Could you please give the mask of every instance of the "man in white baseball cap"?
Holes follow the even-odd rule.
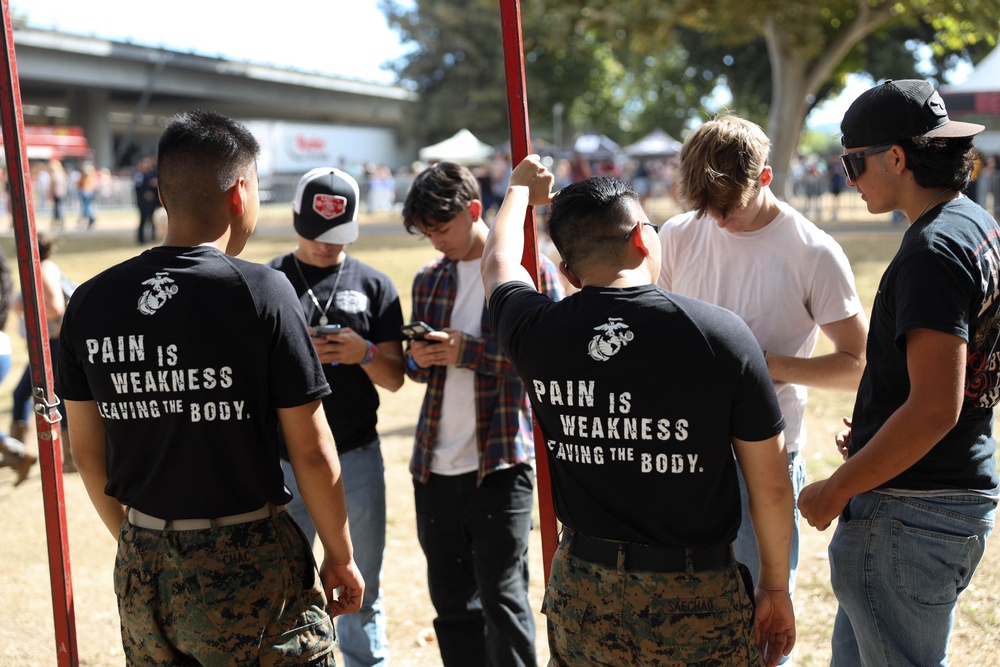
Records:
[[[380,582],[385,544],[386,517],[384,467],[376,425],[379,399],[375,384],[394,392],[402,386],[404,378],[400,329],[403,323],[398,292],[389,277],[347,254],[345,247],[358,239],[359,188],[353,177],[337,168],[325,167],[311,170],[299,180],[293,205],[293,226],[299,238],[296,250],[273,259],[268,265],[286,274],[297,294],[328,382],[335,391],[323,401],[326,416],[335,438],[344,475],[349,521],[356,561],[367,586],[359,613],[338,618],[337,629],[340,648],[348,667],[386,665],[388,654],[385,613]],[[295,497],[286,507],[312,542],[317,532],[300,496],[287,451],[280,450],[285,482]]]

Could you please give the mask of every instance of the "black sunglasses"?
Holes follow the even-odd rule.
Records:
[[[631,237],[632,233],[642,225],[646,225],[652,227],[655,233],[659,231],[659,225],[649,222],[637,222],[635,226],[629,230],[625,236],[626,241]]]
[[[888,151],[896,143],[885,144],[854,153],[847,153],[840,155],[848,180],[856,181],[865,168],[865,157]]]

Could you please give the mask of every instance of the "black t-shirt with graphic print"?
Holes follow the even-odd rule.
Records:
[[[362,337],[376,344],[392,340],[401,340],[402,312],[397,291],[389,276],[348,255],[341,265],[326,268],[313,266],[300,261],[296,267],[293,252],[271,260],[267,265],[284,273],[293,286],[309,326],[318,325],[321,314],[308,293],[309,287],[324,308],[335,286],[337,293],[327,312],[328,323],[349,327]],[[340,454],[374,442],[377,438],[377,411],[380,402],[376,387],[359,364],[323,364],[324,373],[333,390],[324,400],[324,409]],[[282,445],[281,456],[287,459],[287,453]]]
[[[708,547],[732,542],[740,525],[740,500],[731,438],[760,442],[781,433],[784,423],[761,350],[746,325],[730,311],[649,285],[630,288],[586,288],[556,304],[524,283],[512,282],[497,286],[490,299],[491,322],[501,344],[524,381],[545,440],[557,517],[568,527],[596,537],[665,546]]]
[[[873,306],[867,346],[867,364],[859,388],[852,421],[851,455],[862,449],[909,396],[910,388],[906,354],[906,334],[915,329],[928,329],[958,336],[968,342],[964,399],[957,424],[930,451],[906,471],[884,484],[884,488],[918,491],[951,490],[974,490],[995,496],[1000,489],[996,461],[996,444],[992,432],[994,408],[1000,398],[1000,229],[989,213],[965,197],[936,206],[912,224],[905,233],[899,249],[883,274]]]
[[[95,401],[107,434],[108,494],[140,511],[166,519],[223,516],[255,510],[267,503],[284,504],[290,500],[279,465],[277,408],[293,408],[321,398],[330,392],[293,291],[285,276],[267,267],[233,258],[212,247],[157,247],[109,269],[78,287],[68,306],[61,335],[56,391],[64,400]]]

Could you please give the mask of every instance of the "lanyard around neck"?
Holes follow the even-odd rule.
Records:
[[[320,316],[318,323],[326,326],[329,322],[327,313],[332,304],[336,294],[338,286],[346,264],[346,256],[340,264],[333,288],[325,306],[321,306],[319,301],[305,277],[298,259],[293,252],[292,256],[297,270],[300,277],[307,288],[307,292]]]

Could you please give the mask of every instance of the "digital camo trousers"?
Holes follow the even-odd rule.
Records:
[[[120,532],[114,583],[119,605],[123,645],[128,664],[146,667],[181,666],[230,667],[260,665],[265,667],[334,666],[335,635],[313,557],[300,530],[284,511],[273,518],[213,529],[188,531],[165,531],[141,529],[124,522]]]
[[[710,571],[687,573],[631,572],[588,562],[568,554],[568,540],[555,553],[542,610],[547,619],[551,664],[555,667],[573,667],[583,665],[685,667],[763,666],[763,659],[754,639],[754,604],[747,586],[749,576],[742,565],[735,563]]]

